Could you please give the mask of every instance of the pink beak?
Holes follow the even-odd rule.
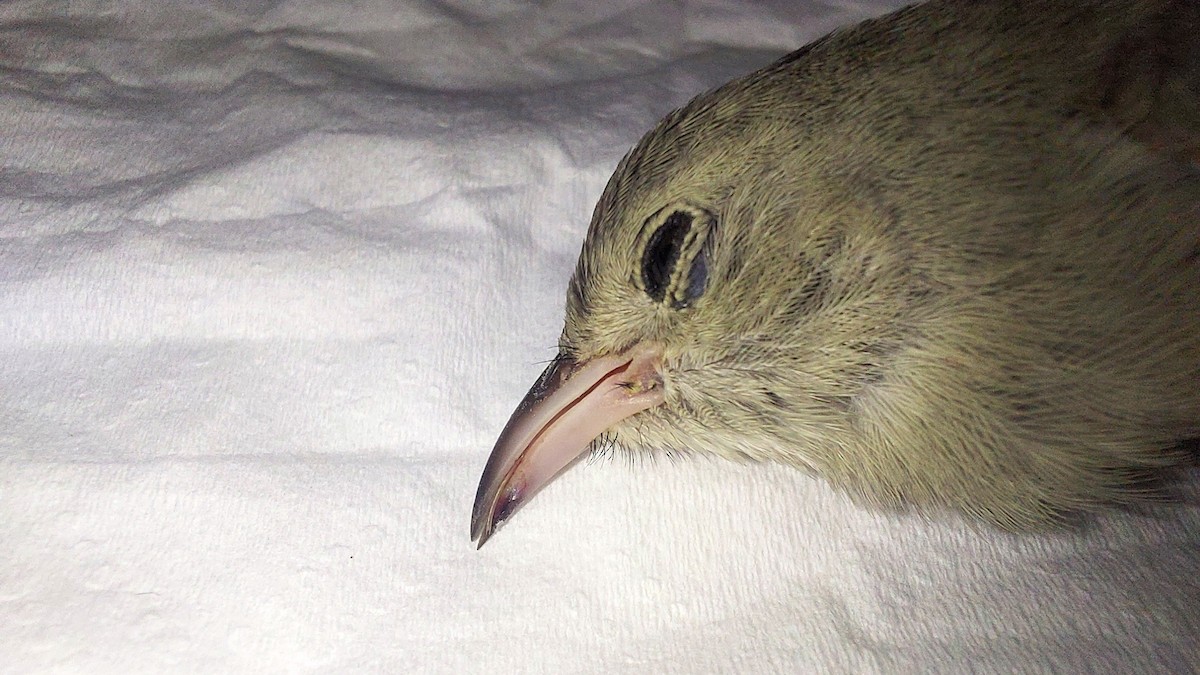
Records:
[[[600,357],[579,363],[567,358],[556,358],[537,380],[515,410],[499,437],[484,469],[473,506],[471,533],[480,548],[499,526],[543,487],[582,456],[595,438],[619,421],[663,402],[662,380],[657,367],[662,354],[658,349],[639,346],[619,355]]]

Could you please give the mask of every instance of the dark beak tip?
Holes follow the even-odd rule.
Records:
[[[472,515],[471,524],[471,540],[477,542],[477,551],[489,539],[495,531],[497,524],[493,509],[486,508],[490,501],[477,499]]]
[[[492,536],[496,530],[496,523],[489,524],[484,520],[473,521],[472,525],[471,540],[477,543],[476,550],[479,550]]]
[[[472,508],[471,525],[471,541],[479,540],[480,545],[490,537],[495,525],[493,498],[493,492],[489,488],[494,481],[489,475],[494,473],[489,461],[489,466],[481,480],[477,490]]]
[[[487,528],[485,524],[485,519],[478,513],[474,513],[472,517],[470,532],[472,541],[479,540],[486,540],[488,535]]]

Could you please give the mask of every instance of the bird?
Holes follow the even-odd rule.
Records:
[[[1191,0],[933,0],[832,32],[766,67],[701,94],[664,118],[620,161],[597,202],[568,289],[558,353],[514,411],[486,463],[473,504],[471,536],[480,546],[540,489],[590,451],[612,447],[631,453],[706,454],[737,461],[782,463],[812,473],[868,509],[948,514],[1018,533],[1058,527],[1105,509],[1137,506],[1163,497],[1164,485],[1186,473],[1200,429],[1200,2]]]

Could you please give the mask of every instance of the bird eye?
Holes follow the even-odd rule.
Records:
[[[673,271],[678,261],[684,240],[692,222],[690,215],[680,211],[674,211],[652,235],[646,247],[643,258],[642,271],[643,280],[646,291],[655,301],[663,301]]]
[[[703,245],[708,227],[695,227],[698,213],[683,209],[671,211],[649,238],[643,252],[641,273],[644,290],[656,303],[669,299],[672,307],[678,309],[687,306],[704,292],[708,278],[707,256]],[[702,219],[706,223],[711,219]]]

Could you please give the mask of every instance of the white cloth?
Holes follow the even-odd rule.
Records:
[[[697,94],[844,24],[898,5],[899,1],[465,2],[280,0],[247,2],[9,0],[0,11],[0,672],[501,672],[889,672],[1189,670],[1200,655],[1200,511],[1180,506],[1157,517],[1114,514],[1077,531],[1016,538],[958,523],[862,512],[820,481],[787,469],[715,461],[597,461],[580,465],[547,489],[477,553],[467,536],[471,502],[487,453],[512,408],[554,352],[568,278],[594,202],[618,159],[659,116]]]

